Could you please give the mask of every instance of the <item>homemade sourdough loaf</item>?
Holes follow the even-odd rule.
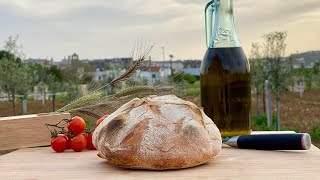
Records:
[[[218,154],[221,149],[222,143],[220,132],[211,119],[202,110],[192,103],[181,99],[173,95],[168,95],[164,96],[150,96],[142,99],[136,98],[125,104],[105,119],[95,130],[93,136],[93,144],[99,151],[98,156],[107,160],[111,165],[129,168],[149,169],[160,170],[185,168],[199,165],[205,163]]]

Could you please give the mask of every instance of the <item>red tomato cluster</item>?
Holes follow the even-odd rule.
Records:
[[[76,152],[80,152],[84,150],[86,148],[90,150],[96,150],[92,142],[92,139],[93,131],[89,132],[84,132],[86,128],[86,124],[84,120],[80,117],[76,116],[69,120],[68,119],[68,124],[67,126],[68,132],[65,133],[61,133],[54,136],[51,141],[51,146],[54,151],[58,152],[62,152],[69,148]],[[96,124],[96,128],[105,118],[109,115],[105,115],[98,120]]]

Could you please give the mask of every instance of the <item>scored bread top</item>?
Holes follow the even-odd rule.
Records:
[[[95,130],[93,136],[93,143],[99,151],[99,156],[105,159],[113,165],[134,168],[161,169],[168,169],[189,167],[204,163],[209,160],[219,152],[221,148],[221,136],[219,130],[213,122],[203,111],[194,104],[190,102],[182,100],[174,95],[167,95],[165,96],[150,96],[141,99],[136,98],[125,104],[105,119]]]

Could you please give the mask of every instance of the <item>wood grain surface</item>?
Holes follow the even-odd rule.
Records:
[[[277,179],[300,179],[307,180],[320,178],[320,150],[313,146],[311,150],[307,151],[293,151],[289,152],[281,151],[267,151],[245,150],[232,148],[225,146],[220,153],[215,159],[204,165],[188,169],[165,171],[153,171],[124,169],[113,167],[108,164],[104,160],[97,157],[97,151],[86,151],[78,153],[70,151],[62,153],[56,153],[49,147],[22,149],[13,152],[0,157],[0,179],[94,179],[117,179],[121,180],[126,179],[181,179],[185,180],[190,179],[233,179],[237,180],[246,179],[264,179],[268,180]]]
[[[36,147],[50,145],[50,139],[51,139],[49,130],[45,127],[45,123],[54,124],[65,118],[70,118],[70,113],[62,114],[52,115],[44,114],[30,115],[16,116],[0,118],[0,151],[7,150],[24,148],[31,147]]]

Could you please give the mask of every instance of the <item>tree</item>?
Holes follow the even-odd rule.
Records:
[[[289,69],[289,75],[290,73],[289,78],[289,79],[291,87],[291,91],[295,90],[294,89],[294,86],[296,78],[294,74],[294,69],[293,65],[294,63],[294,59],[293,55],[290,55],[287,60]]]
[[[71,60],[71,64],[70,65],[66,65],[62,70],[63,80],[68,83],[77,84],[77,85],[82,83],[83,82],[87,82],[85,81],[89,78],[85,77],[85,72],[95,72],[95,69],[89,64],[83,63],[82,61],[75,59],[73,60]]]
[[[316,63],[313,68],[307,68],[303,67],[296,69],[293,70],[292,73],[294,76],[298,76],[304,83],[306,87],[306,89],[310,90],[311,89],[313,84],[319,75],[318,74],[318,68]]]
[[[264,64],[261,53],[261,47],[259,43],[252,43],[251,49],[251,53],[249,61],[250,61],[251,81],[254,88],[255,88],[257,105],[257,115],[260,116],[260,106],[259,95],[261,91],[264,95],[263,86],[264,88],[264,82],[266,78],[267,74],[265,71]],[[263,101],[264,103],[264,99],[263,97]]]
[[[320,60],[317,60],[315,64],[314,65],[313,69],[315,76],[315,81],[318,87],[320,86]]]
[[[286,89],[286,82],[288,77],[289,71],[287,67],[286,63],[283,59],[286,47],[285,41],[287,36],[287,32],[271,32],[271,33],[264,35],[264,57],[266,61],[265,67],[266,66],[267,67],[267,71],[269,75],[269,79],[271,82],[273,91],[275,92],[277,105],[276,104],[277,114],[277,130],[280,130],[280,92],[285,89]]]
[[[29,68],[22,64],[21,59],[23,53],[21,47],[17,44],[18,40],[18,36],[13,39],[11,35],[5,43],[4,50],[0,51],[0,86],[9,96],[12,103],[13,110],[13,114],[16,115],[15,106],[16,106],[15,101],[17,92],[23,95],[26,95],[32,81],[32,76],[30,76],[30,72],[31,72]]]
[[[11,98],[13,111],[13,114],[16,115],[15,106],[16,106],[15,102],[16,96],[17,93],[21,93],[24,95],[26,95],[32,80],[29,76],[30,72],[27,67],[15,61],[16,59],[1,58],[0,65],[0,77],[1,77],[0,81],[0,85],[4,91],[5,90],[8,93]]]
[[[5,50],[1,50],[0,53],[0,60],[9,59],[16,62],[17,63],[21,64],[21,59],[19,58],[15,58],[14,54],[10,53],[10,52]]]
[[[320,60],[317,60],[314,65],[313,70],[315,74],[315,75],[319,75],[320,69]]]
[[[19,36],[17,35],[14,37],[10,35],[11,36],[9,36],[7,41],[5,41],[4,49],[8,52],[16,57],[16,60],[21,61],[21,59],[24,59],[23,46],[18,44]]]
[[[314,77],[314,70],[312,69],[308,69],[304,67],[302,67],[304,76],[304,80],[306,88],[306,89],[310,90],[312,88],[312,84]]]
[[[33,81],[33,86],[38,86],[40,92],[43,96],[43,100],[45,100],[47,93],[47,89],[52,93],[52,97],[53,103],[54,105],[55,96],[56,92],[57,92],[63,89],[63,81],[62,83],[63,78],[61,70],[56,66],[53,66],[47,67],[43,65],[39,64],[32,64],[28,66],[32,69]]]

